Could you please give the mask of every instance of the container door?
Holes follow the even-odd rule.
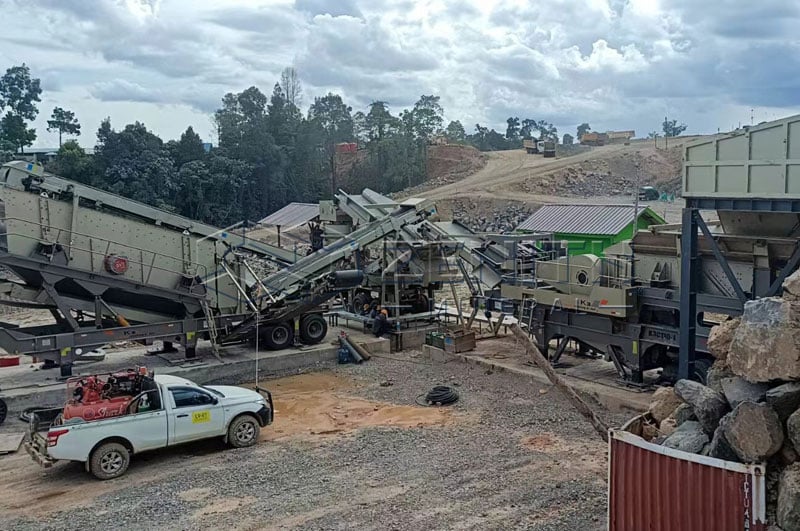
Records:
[[[225,426],[223,409],[216,398],[210,392],[194,387],[177,386],[169,388],[169,398],[172,402],[172,408],[171,417],[173,429],[171,431],[170,444],[177,444],[194,440],[223,435]]]

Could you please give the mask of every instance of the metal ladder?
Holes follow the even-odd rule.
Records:
[[[209,336],[211,343],[213,354],[218,361],[222,362],[222,360],[219,352],[218,333],[215,319],[206,299],[202,299],[200,302],[207,324]]]

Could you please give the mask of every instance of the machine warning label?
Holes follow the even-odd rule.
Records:
[[[210,411],[207,410],[203,411],[197,411],[192,413],[192,423],[201,423],[210,422],[211,418]]]

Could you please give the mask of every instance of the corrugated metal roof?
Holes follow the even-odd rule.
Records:
[[[313,219],[319,215],[319,204],[314,204],[293,202],[264,218],[259,223],[263,225],[274,226],[279,226],[284,230],[289,230],[302,225]]]
[[[553,204],[542,206],[527,219],[518,226],[516,230],[543,232],[607,235],[618,234],[633,221],[634,205],[577,205]],[[666,222],[646,206],[639,206],[638,217],[645,216],[656,225]]]

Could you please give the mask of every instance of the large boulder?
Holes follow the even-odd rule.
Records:
[[[712,328],[707,341],[708,352],[718,360],[726,360],[734,334],[740,323],[740,318],[734,318]]]
[[[681,403],[674,411],[671,416],[675,419],[676,426],[679,426],[685,422],[691,420],[697,420],[694,411],[690,405],[685,403]]]
[[[800,463],[797,463],[784,470],[781,476],[778,487],[778,496],[776,520],[778,525],[785,531],[800,531]]]
[[[728,414],[720,420],[720,427],[718,427],[713,436],[710,443],[706,447],[702,454],[712,457],[729,461],[734,461],[738,462],[740,459],[725,438],[723,427],[731,413]]]
[[[718,360],[712,364],[707,373],[706,380],[706,385],[716,391],[722,393],[721,379],[732,377],[735,376],[728,366],[726,361]]]
[[[784,440],[783,427],[777,414],[771,407],[764,403],[742,402],[730,414],[725,416],[720,423],[720,429],[725,439],[742,462],[749,463],[755,463],[762,462],[778,452],[782,447]]]
[[[733,373],[752,382],[768,382],[772,380],[800,380],[800,302],[793,302],[774,297],[746,301],[741,323],[736,330],[730,346],[727,362]]]
[[[800,269],[799,269],[787,277],[782,285],[783,291],[782,298],[789,301],[800,301]]]
[[[767,392],[769,389],[769,385],[764,383],[751,383],[740,377],[736,376],[729,378],[723,378],[720,383],[722,388],[723,393],[731,408],[735,408],[743,401],[759,402],[764,400]]]
[[[683,401],[691,406],[698,420],[707,434],[713,434],[719,423],[720,418],[729,411],[729,406],[724,396],[720,393],[712,389],[692,380],[682,379],[677,382],[674,388],[675,392]]]
[[[766,394],[766,403],[772,407],[780,417],[782,421],[786,421],[790,415],[800,407],[800,382],[792,382],[780,385],[769,390]]]
[[[658,423],[670,416],[675,409],[683,402],[675,393],[672,387],[661,387],[656,390],[650,403],[648,411],[653,419]]]
[[[676,429],[672,434],[663,441],[663,446],[691,453],[700,453],[709,441],[709,439],[700,423],[695,421],[687,421]]]
[[[800,408],[787,418],[786,427],[787,435],[792,444],[797,451],[800,452]]]

